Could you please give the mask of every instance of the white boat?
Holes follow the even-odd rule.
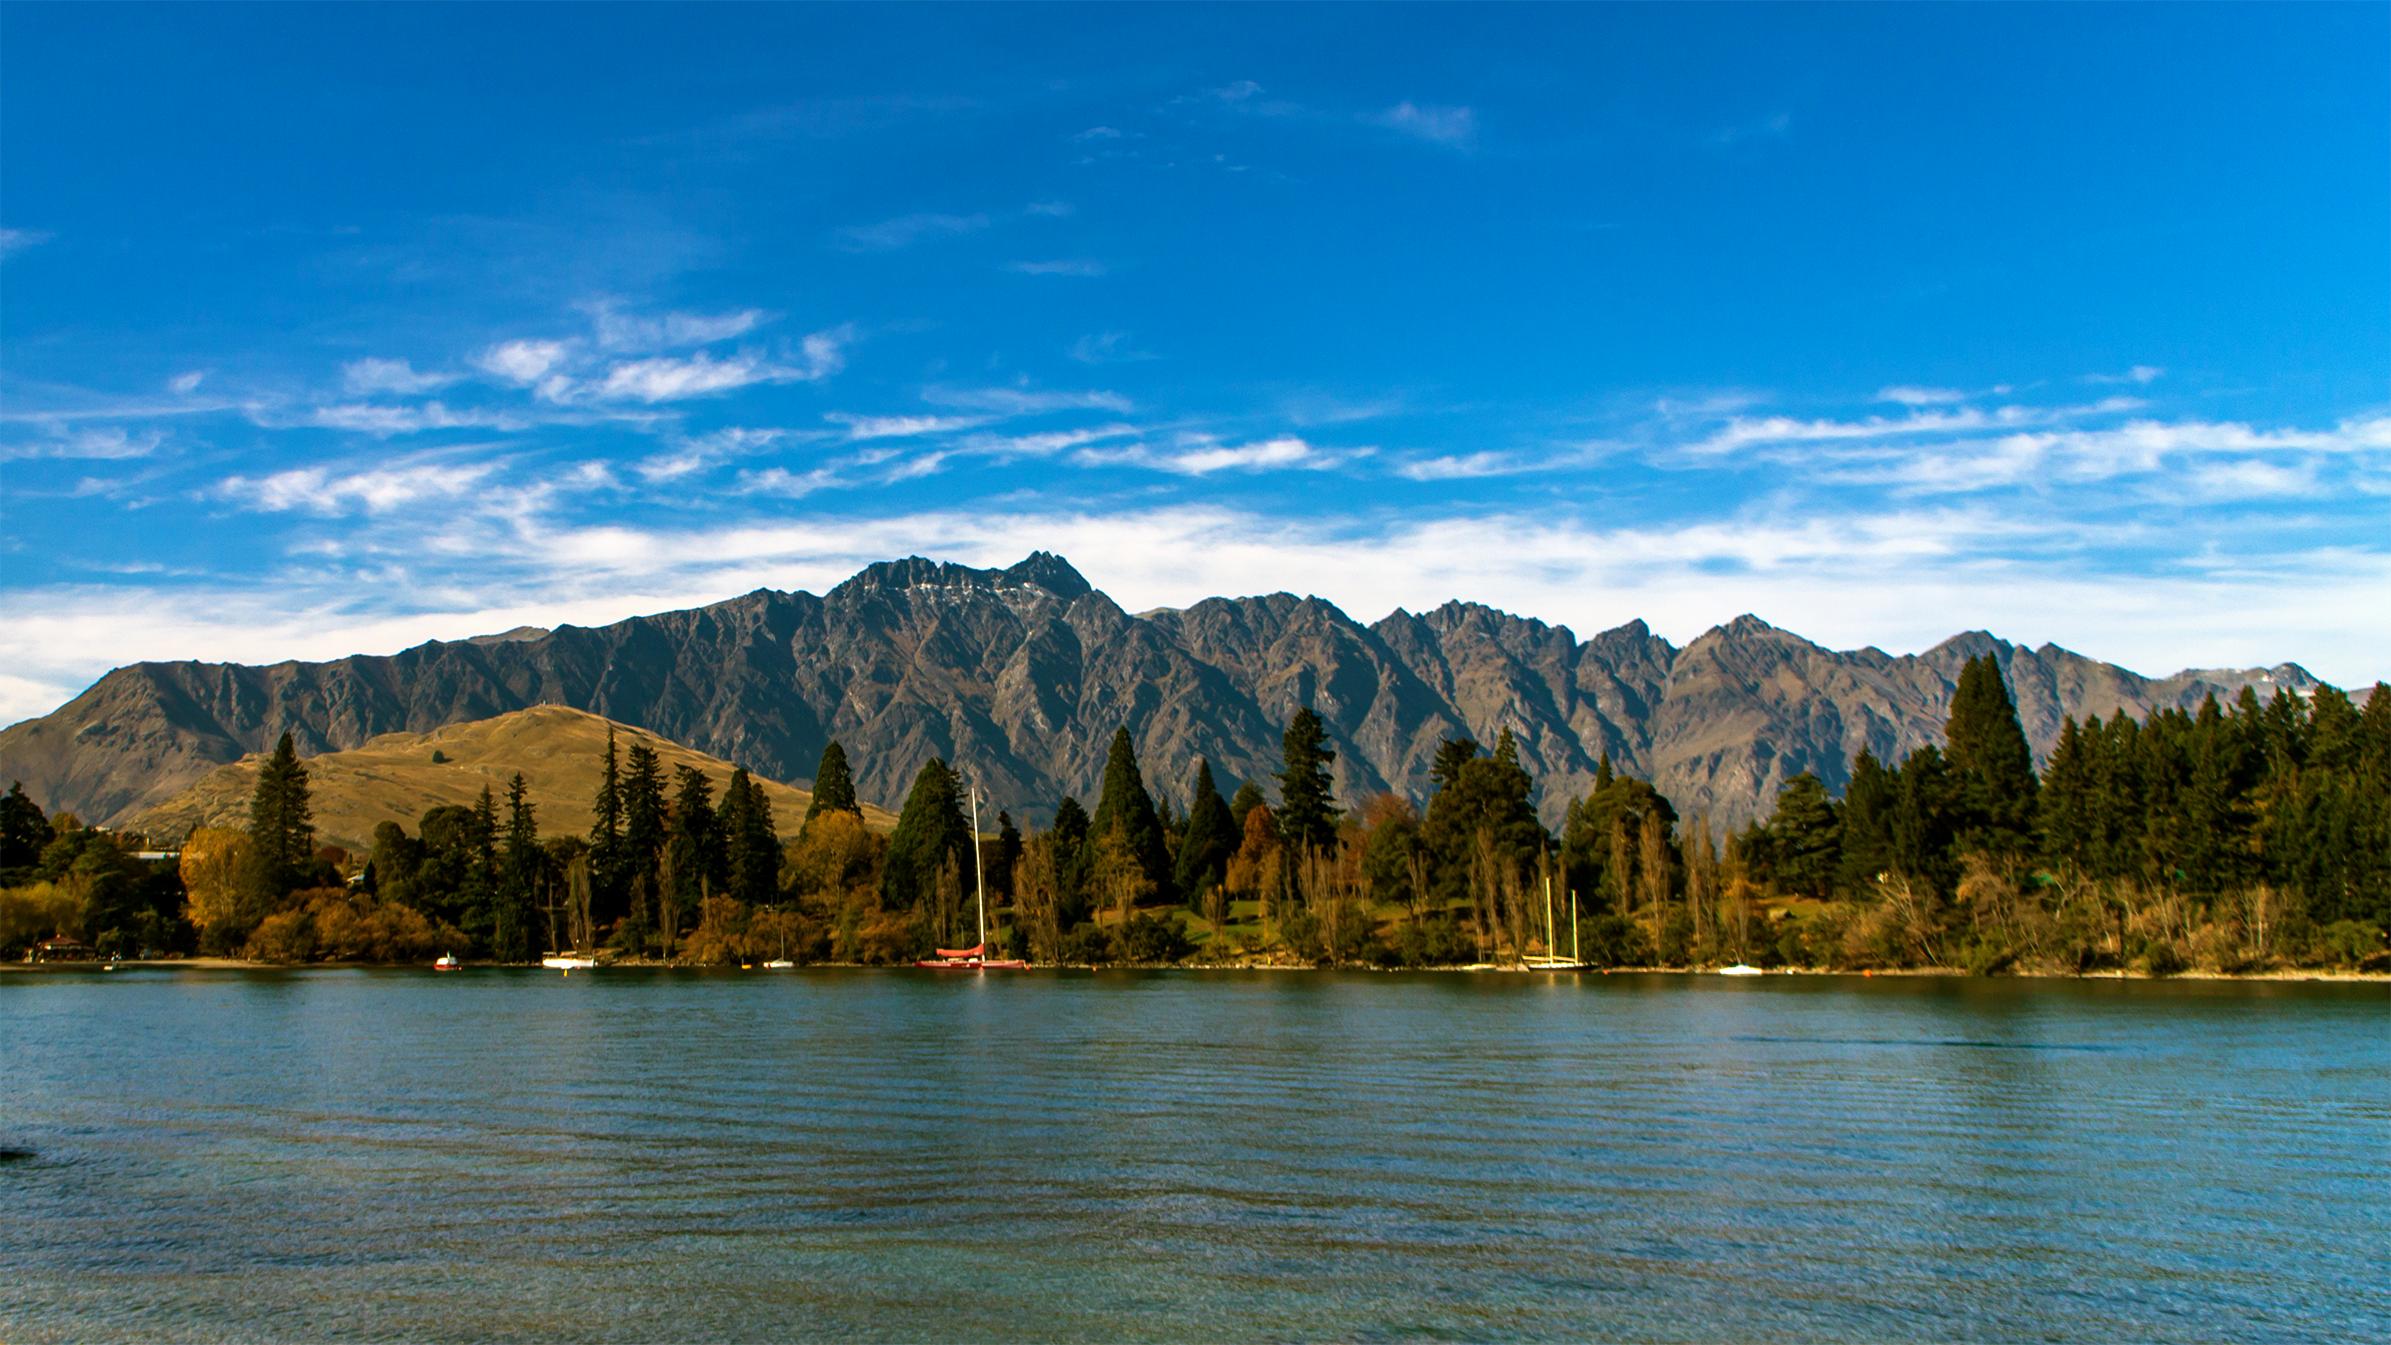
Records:
[[[795,966],[793,961],[783,958],[769,961],[763,964],[764,968],[769,970],[790,969]]]
[[[1745,964],[1739,963],[1734,965],[1726,967],[1720,969],[1718,974],[1729,976],[1756,976],[1764,974],[1761,969]]]
[[[452,954],[445,953],[434,961],[433,968],[437,971],[453,971],[461,968],[462,962]]]
[[[594,969],[598,964],[594,957],[576,953],[563,954],[553,954],[542,959],[541,965],[545,968],[565,971]]]

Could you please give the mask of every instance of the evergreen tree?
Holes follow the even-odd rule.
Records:
[[[48,821],[40,805],[25,794],[21,781],[16,781],[0,799],[0,871],[30,868],[39,860],[43,848],[52,836]]]
[[[962,862],[971,837],[959,779],[943,759],[934,758],[917,773],[890,841],[883,865],[881,891],[884,903],[895,909],[913,909],[927,901],[946,864]]]
[[[1330,770],[1338,754],[1328,746],[1323,722],[1308,705],[1297,710],[1282,738],[1282,767],[1278,775],[1281,803],[1275,814],[1282,839],[1299,850],[1324,848],[1334,842],[1337,815],[1342,811],[1334,804]]]
[[[1865,745],[1853,759],[1841,809],[1841,852],[1836,872],[1836,886],[1847,892],[1868,891],[1877,875],[1893,867],[1893,824],[1898,805],[1898,780],[1896,772],[1888,770]]]
[[[1780,788],[1771,820],[1765,829],[1770,873],[1783,888],[1796,894],[1822,898],[1828,895],[1841,863],[1841,813],[1817,775],[1805,770],[1786,781]]]
[[[284,732],[274,752],[261,769],[250,812],[251,864],[251,894],[263,913],[306,880],[313,866],[315,840],[306,769],[296,754],[292,734]]]
[[[621,895],[627,885],[627,865],[623,842],[624,803],[615,729],[610,723],[599,788],[592,806],[593,815],[588,864],[594,920],[602,924],[620,909]]]
[[[1898,787],[1892,828],[1894,872],[1929,881],[1939,888],[1949,887],[1957,872],[1950,853],[1954,836],[1951,774],[1939,749],[1930,744],[1916,749],[1904,761],[1898,773]]]
[[[1250,779],[1241,782],[1230,801],[1230,813],[1239,837],[1244,834],[1247,818],[1254,807],[1266,805],[1266,798],[1260,787]]]
[[[2032,840],[2037,782],[2031,752],[1996,658],[1988,654],[1968,660],[1958,680],[1947,723],[1945,759],[1954,784],[1960,845],[2005,854],[2025,850]]]
[[[844,811],[861,818],[861,808],[856,796],[848,760],[843,747],[837,740],[830,740],[823,750],[816,771],[812,796],[805,819],[809,823],[824,811]]]
[[[659,907],[659,873],[668,839],[665,779],[660,757],[648,744],[635,742],[626,754],[622,785],[623,826],[622,855],[624,890],[619,894],[626,906],[608,913],[631,916],[635,933],[655,929]]]
[[[1092,819],[1092,835],[1101,838],[1119,832],[1125,853],[1136,862],[1147,883],[1158,888],[1169,882],[1171,876],[1163,829],[1152,797],[1144,785],[1129,731],[1125,725],[1113,735],[1107,757],[1098,806]]]
[[[1481,754],[1481,746],[1473,739],[1463,736],[1442,740],[1433,759],[1430,772],[1431,794],[1452,789],[1458,783],[1462,769]],[[1602,759],[1606,782],[1609,758],[1606,753]]]
[[[531,960],[539,933],[536,914],[544,878],[544,864],[536,824],[536,806],[527,801],[527,783],[519,771],[510,778],[507,791],[507,816],[502,865],[500,916],[492,954],[503,961],[518,962]]]
[[[1053,848],[1058,928],[1065,933],[1087,917],[1090,907],[1088,880],[1092,860],[1090,818],[1076,798],[1065,796],[1058,804],[1050,834]]]
[[[987,881],[992,898],[1011,900],[1015,896],[1014,875],[1020,864],[1024,850],[1022,834],[1008,812],[1000,810],[997,818],[998,834],[988,858]]]
[[[2049,759],[2038,800],[2038,816],[2043,856],[2053,865],[2070,865],[2089,872],[2098,841],[2094,819],[2097,777],[2095,757],[2100,745],[2097,729],[2080,731],[2073,717],[2062,721],[2061,735]]]
[[[1203,891],[1224,881],[1228,858],[1235,852],[1241,839],[1232,810],[1217,789],[1208,761],[1200,759],[1191,790],[1188,817],[1174,865],[1174,875],[1178,890],[1186,900],[1194,903]]]
[[[771,903],[778,895],[782,855],[768,796],[756,786],[745,768],[735,768],[725,792],[719,816],[728,892],[743,902],[758,906]]]
[[[727,881],[727,867],[720,820],[713,805],[712,784],[701,770],[684,764],[675,769],[675,786],[667,841],[678,898],[686,918],[694,919],[703,897],[722,891]],[[676,929],[671,932],[677,937],[683,931]]]

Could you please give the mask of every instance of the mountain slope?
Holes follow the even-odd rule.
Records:
[[[508,778],[520,771],[542,835],[588,835],[609,727],[616,729],[620,753],[642,742],[659,755],[669,784],[678,766],[693,766],[711,778],[719,802],[733,766],[650,733],[567,707],[549,705],[420,733],[381,734],[358,747],[307,759],[314,819],[320,840],[362,852],[380,821],[398,821],[412,829],[425,812],[438,805],[473,805],[486,785],[503,808]],[[197,825],[245,827],[263,753],[217,767],[174,798],[124,818],[124,827],[164,840],[182,837]],[[795,833],[811,801],[811,792],[755,776],[772,807],[776,825],[783,834]],[[893,815],[867,805],[866,823],[884,829],[894,824]]]
[[[1548,822],[1589,785],[1601,757],[1654,781],[1684,809],[1733,824],[1761,812],[1785,778],[1809,768],[1839,789],[1850,753],[1865,744],[1887,759],[1937,737],[1959,666],[1974,653],[1993,652],[2009,675],[2037,752],[2054,742],[2060,715],[2192,704],[2254,684],[2305,690],[2316,683],[2297,667],[2148,678],[2050,646],[2030,650],[1973,632],[1915,656],[1831,651],[1746,616],[1677,648],[1636,622],[1581,641],[1570,630],[1460,601],[1363,625],[1323,600],[1276,593],[1131,616],[1059,558],[1041,552],[1004,571],[910,559],[873,565],[821,596],[761,590],[709,606],[630,619],[601,628],[558,627],[311,664],[146,663],[114,671],[54,714],[0,731],[0,780],[21,777],[38,800],[103,821],[127,818],[289,730],[309,756],[542,704],[573,705],[779,779],[808,780],[829,737],[846,744],[862,796],[897,803],[930,755],[966,765],[998,806],[1043,819],[1063,793],[1093,794],[1113,728],[1129,723],[1150,783],[1178,800],[1202,755],[1225,783],[1269,777],[1288,716],[1307,702],[1325,719],[1346,799],[1387,788],[1421,798],[1438,741],[1459,732],[1489,743],[1507,726],[1539,779]]]

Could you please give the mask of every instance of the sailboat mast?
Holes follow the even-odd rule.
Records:
[[[1552,902],[1552,885],[1548,860],[1546,870],[1543,876],[1543,885],[1547,919],[1546,957],[1550,960],[1556,953],[1556,932]]]
[[[1572,962],[1582,966],[1582,959],[1579,948],[1578,913],[1574,889],[1568,889],[1568,895],[1572,918]]]
[[[978,908],[979,942],[982,946],[982,956],[985,956],[986,932],[986,912],[983,861],[981,855],[976,786],[976,782],[970,790],[972,829],[972,845],[974,858],[975,886]]]

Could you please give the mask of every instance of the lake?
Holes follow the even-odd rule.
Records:
[[[1241,1339],[1911,1339],[2352,1340],[2391,1336],[2391,988],[2361,984],[1319,973],[868,972],[140,971],[0,974],[0,1144],[34,1152],[0,1166],[0,1339],[91,1340]]]

